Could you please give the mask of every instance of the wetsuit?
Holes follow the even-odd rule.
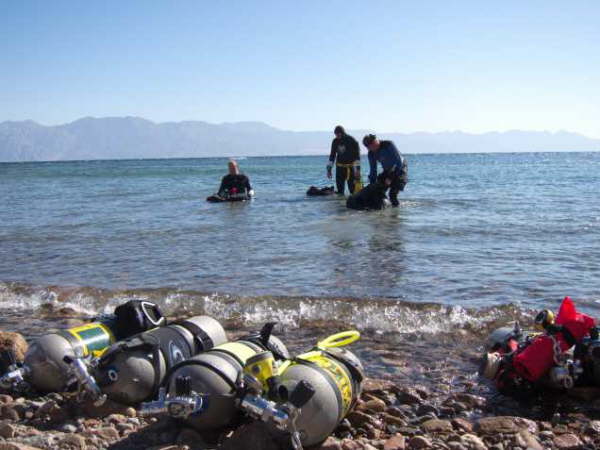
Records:
[[[224,198],[228,197],[235,194],[245,194],[249,195],[252,189],[249,180],[247,176],[243,174],[235,174],[237,175],[228,174],[222,178],[221,185],[218,192],[218,195]]]
[[[379,176],[383,179],[387,178],[391,180],[389,196],[393,206],[398,206],[399,203],[397,197],[399,191],[403,191],[405,186],[408,181],[406,160],[401,155],[392,141],[384,140],[380,142],[380,148],[376,151],[369,151],[368,156],[370,167],[369,179],[370,183],[374,183],[377,179],[377,162],[381,163],[384,172]]]
[[[355,183],[355,170],[360,169],[360,157],[359,146],[356,140],[350,135],[345,134],[340,138],[336,138],[332,141],[329,161],[327,168],[329,173],[334,162],[336,163],[336,177],[337,193],[344,194],[346,181],[347,182],[350,193],[354,193]]]

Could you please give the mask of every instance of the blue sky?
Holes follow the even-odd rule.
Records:
[[[31,119],[44,124],[60,124],[85,116],[140,116],[156,121],[202,120],[210,122],[257,120],[290,130],[327,130],[341,122],[345,127],[400,132],[457,130],[476,132],[515,129],[542,130],[569,130],[600,138],[600,1],[418,1],[297,1],[168,1],[116,1],[84,2],[3,0],[0,21],[0,121]]]

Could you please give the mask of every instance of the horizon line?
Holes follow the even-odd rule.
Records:
[[[104,161],[108,162],[113,161],[141,161],[145,160],[149,161],[174,160],[213,159],[224,159],[243,160],[253,158],[269,158],[274,157],[278,158],[289,157],[319,157],[325,155],[320,153],[312,153],[308,154],[292,154],[262,155],[253,155],[247,156],[243,155],[235,156],[201,156],[185,157],[143,158],[116,158],[80,159],[37,160],[11,161],[0,161],[0,164],[17,164],[40,163],[65,163],[88,162]],[[518,154],[518,155],[529,154],[587,153],[599,153],[600,149],[595,150],[558,150],[546,151],[542,150],[538,151],[505,151],[483,152],[402,152],[403,155],[421,156],[450,155],[471,155]],[[366,155],[366,152],[361,152],[361,156]]]

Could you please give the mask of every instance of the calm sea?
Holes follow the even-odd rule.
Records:
[[[579,306],[597,314],[600,298],[600,153],[523,153],[497,154],[408,155],[410,183],[401,195],[401,207],[378,212],[349,211],[342,197],[309,198],[304,194],[310,185],[328,186],[325,176],[326,156],[249,158],[240,160],[241,170],[249,176],[257,195],[251,203],[211,204],[204,199],[215,191],[227,168],[225,158],[203,159],[103,161],[0,164],[0,307],[26,307],[49,301],[64,300],[93,309],[131,295],[160,298],[164,303],[194,309],[195,303],[230,313],[322,318],[341,317],[400,328],[415,324],[414,316],[425,317],[428,310],[443,311],[446,319],[458,321],[513,304],[520,308],[556,307],[564,295],[571,295]],[[441,319],[433,314],[426,326],[435,326]]]

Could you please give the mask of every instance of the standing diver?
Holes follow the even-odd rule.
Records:
[[[233,159],[228,162],[228,169],[229,173],[223,177],[217,194],[214,195],[207,198],[207,201],[213,202],[230,201],[236,201],[249,200],[254,194],[248,177],[240,172],[237,162]]]
[[[354,193],[355,189],[355,185],[360,183],[360,155],[359,146],[356,140],[351,136],[347,134],[342,126],[338,125],[334,130],[335,137],[332,142],[331,146],[331,150],[327,167],[327,175],[330,180],[332,177],[332,168],[334,161],[336,164],[336,177],[337,193],[343,195],[345,190],[345,185],[347,181],[350,194]]]
[[[392,141],[386,140],[379,141],[375,134],[369,134],[363,137],[363,144],[368,150],[368,158],[370,166],[369,179],[370,183],[375,183],[378,179],[390,188],[389,195],[391,203],[396,208],[399,204],[397,196],[399,191],[403,191],[408,181],[408,172],[406,159],[401,155]],[[379,177],[377,175],[377,162],[381,163],[383,170]]]

